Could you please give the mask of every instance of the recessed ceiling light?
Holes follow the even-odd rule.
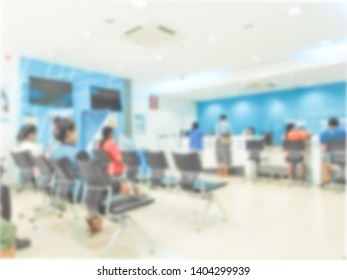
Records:
[[[208,36],[209,43],[210,41],[212,43],[217,41],[218,39],[215,35],[212,35]]]
[[[143,0],[132,0],[132,2],[131,0],[132,4],[135,8],[142,9],[146,7],[147,5],[147,1]]]
[[[328,45],[332,43],[332,40],[330,39],[324,39],[326,40],[322,40],[320,43],[320,45],[324,46]]]
[[[292,7],[287,10],[287,12],[289,16],[294,16],[299,15],[302,11],[302,9],[300,7],[296,6]]]
[[[110,17],[109,18],[105,18],[105,23],[108,24],[113,24],[114,23],[114,19]]]
[[[244,25],[244,28],[248,30],[249,29],[250,29],[254,28],[254,24],[252,23],[248,23]]]
[[[154,57],[155,60],[160,61],[163,59],[162,55],[158,54],[157,53]]]
[[[85,38],[90,38],[91,37],[91,33],[86,31],[82,31],[81,34],[82,37]]]
[[[258,55],[254,55],[252,58],[252,61],[256,62],[260,61],[260,57]]]

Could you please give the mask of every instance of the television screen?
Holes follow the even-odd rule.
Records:
[[[34,77],[30,77],[29,102],[32,104],[45,106],[68,107],[72,107],[72,85],[71,83],[53,80]]]
[[[96,87],[92,87],[91,98],[91,105],[92,109],[97,109],[95,110],[101,109],[119,111],[121,111],[121,107],[120,92],[117,90],[101,88]]]

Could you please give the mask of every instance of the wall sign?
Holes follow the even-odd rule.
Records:
[[[153,110],[158,110],[159,103],[158,100],[158,96],[151,95],[150,98],[149,103],[150,101],[150,109]]]

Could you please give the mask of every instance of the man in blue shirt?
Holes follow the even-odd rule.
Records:
[[[327,150],[327,145],[330,141],[339,140],[345,140],[346,138],[346,129],[345,127],[341,127],[339,126],[339,122],[337,118],[330,118],[328,124],[328,128],[324,131],[322,132],[320,136],[320,140],[322,147],[323,159],[322,172],[323,177],[322,184],[327,184],[330,180],[330,155]]]
[[[201,151],[203,147],[203,137],[204,135],[202,131],[201,131],[197,122],[194,122],[192,126],[192,129],[189,134],[189,146],[191,150],[196,151]]]
[[[231,134],[232,130],[227,118],[226,115],[221,115],[220,120],[216,125],[215,130],[216,137],[219,138],[221,135],[226,134]]]

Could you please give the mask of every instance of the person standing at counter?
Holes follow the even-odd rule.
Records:
[[[329,183],[331,179],[330,175],[331,167],[331,156],[328,151],[327,148],[327,144],[332,141],[339,140],[345,140],[346,138],[346,127],[340,127],[339,120],[336,118],[330,118],[328,122],[328,126],[327,129],[322,132],[320,136],[321,147],[323,155],[322,172],[322,185],[325,185]]]
[[[203,147],[203,137],[204,135],[199,126],[197,122],[195,122],[192,124],[192,128],[190,132],[189,133],[189,147],[191,151],[194,151],[200,153]]]
[[[301,179],[304,180],[306,175],[306,166],[308,165],[309,161],[309,152],[308,145],[310,137],[310,133],[303,128],[304,127],[296,128],[294,123],[290,123],[286,125],[286,133],[283,137],[284,142],[285,141],[304,141],[305,145],[305,150],[303,154],[302,153],[303,161],[301,165]],[[292,164],[288,164],[288,178],[289,178],[293,179],[294,175],[294,165]],[[287,150],[285,156],[287,160],[288,154]]]
[[[226,116],[227,115],[221,115],[220,120],[216,125],[215,131],[216,135],[216,155],[218,167],[218,174],[221,176],[228,176],[231,163],[231,146],[232,136],[231,138],[232,132],[231,127]]]

